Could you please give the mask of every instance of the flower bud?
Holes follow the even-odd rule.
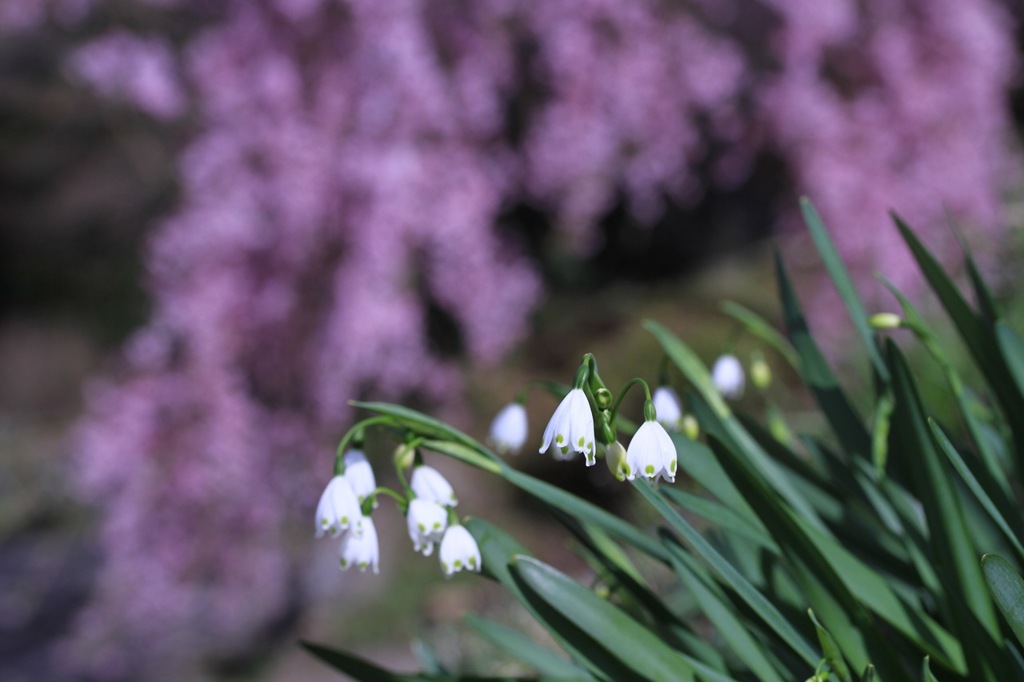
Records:
[[[617,441],[616,441],[607,446],[605,456],[606,462],[610,471],[619,481],[623,481],[631,477],[632,470],[627,460],[625,447]]]
[[[413,465],[415,460],[415,448],[409,444],[403,443],[396,448],[393,454],[393,460],[395,467],[401,470],[407,469]]]
[[[767,389],[770,385],[772,380],[772,374],[770,366],[761,354],[757,353],[752,360],[750,370],[751,381],[758,389],[763,390]]]
[[[685,414],[682,420],[682,431],[685,436],[691,440],[696,440],[700,434],[700,429],[699,424],[695,417],[689,414]]]
[[[869,324],[873,329],[880,330],[895,329],[901,327],[903,322],[902,318],[897,314],[889,312],[873,314],[869,319]]]

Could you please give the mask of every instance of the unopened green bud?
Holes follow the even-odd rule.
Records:
[[[696,440],[700,434],[700,429],[699,424],[694,416],[690,414],[683,415],[681,429],[685,436],[692,440]]]
[[[898,314],[887,312],[873,314],[869,319],[869,325],[873,328],[878,330],[895,329],[901,327],[903,323],[902,319]]]
[[[771,385],[772,377],[771,367],[759,352],[752,359],[750,370],[751,381],[759,390],[765,390]]]
[[[615,441],[606,447],[605,459],[610,471],[620,481],[624,481],[631,473],[631,468],[627,461],[625,447],[617,441]]]
[[[415,448],[409,444],[404,443],[395,448],[393,455],[393,461],[396,468],[402,470],[409,468],[414,464],[415,458]]]
[[[611,406],[613,401],[613,395],[607,388],[601,387],[594,391],[594,396],[598,409],[605,410]]]

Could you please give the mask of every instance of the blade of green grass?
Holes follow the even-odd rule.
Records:
[[[1006,415],[1007,421],[1013,432],[1019,450],[1024,441],[1024,396],[1021,392],[1021,386],[1015,383],[1004,359],[992,328],[976,315],[934,257],[924,246],[905,222],[893,212],[892,217],[930,286],[953,321],[973,358],[995,394]]]
[[[674,538],[667,536],[663,540],[671,555],[673,569],[683,584],[699,605],[702,615],[715,627],[718,633],[736,656],[763,682],[783,682],[784,678],[763,647],[754,637],[745,623],[734,611],[731,604],[720,591],[714,583],[703,580],[691,567],[693,560],[687,553],[684,547]]]
[[[884,384],[889,380],[888,371],[874,338],[863,304],[857,294],[850,276],[834,244],[817,211],[806,197],[801,197],[800,203],[805,223],[826,269],[848,312],[857,333],[866,348],[874,370]]]
[[[1024,560],[1024,548],[1017,537],[1024,537],[1019,531],[1015,532],[1010,526],[1005,515],[1001,511],[958,452],[943,431],[933,420],[929,418],[929,425],[934,436],[940,447],[972,493],[1017,552],[1019,559]],[[1017,515],[1008,517],[1018,519]],[[1005,507],[1005,502],[999,505]]]
[[[1019,643],[1024,645],[1024,581],[1005,558],[995,554],[985,554],[980,561],[986,582],[997,605],[1010,627]]]
[[[812,391],[830,426],[845,450],[852,455],[868,458],[871,452],[870,437],[861,418],[842,389],[811,334],[780,255],[776,253],[776,271],[779,294],[783,309],[785,323],[794,347],[800,358],[800,374],[806,384]]]
[[[808,609],[807,613],[815,626],[822,649],[823,654],[831,669],[842,682],[852,682],[852,676],[840,649],[826,628],[818,621],[812,609]]]
[[[687,543],[710,567],[721,582],[731,588],[761,619],[773,631],[799,656],[810,666],[816,666],[818,659],[817,653],[779,610],[730,563],[657,492],[644,480],[636,480],[633,485],[641,494],[684,539]]]
[[[466,616],[466,623],[484,638],[499,649],[523,662],[543,675],[566,679],[577,679],[586,677],[584,672],[570,661],[557,653],[538,644],[513,628],[471,614]]]
[[[937,450],[937,445],[925,418],[918,394],[906,362],[896,345],[890,340],[886,345],[897,405],[893,418],[892,445],[897,452],[914,453],[914,462],[907,462],[907,472],[917,497],[921,501],[929,527],[930,554],[943,585],[942,606],[951,626],[963,644],[971,679],[1004,679],[1010,663],[1005,653],[994,606],[987,590],[978,561],[978,553],[971,537],[949,464]]]
[[[528,556],[517,556],[510,565],[510,571],[524,593],[531,593],[543,601],[569,621],[576,624],[591,636],[594,641],[604,648],[607,655],[616,658],[637,677],[658,682],[682,682],[695,679],[695,670],[681,654],[668,646],[653,633],[612,604],[600,598],[591,591],[555,569]]]

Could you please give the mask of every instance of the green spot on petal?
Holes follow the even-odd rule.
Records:
[[[564,455],[568,455],[569,450],[568,446],[563,446],[559,448],[561,453]]]
[[[341,524],[346,526],[349,522],[349,518],[346,516],[342,516],[340,520]]]
[[[467,563],[470,568],[474,568],[475,570],[477,563],[477,561],[475,557],[470,557]]]
[[[578,441],[579,448],[580,447],[584,447],[585,443],[585,437],[581,436]]]
[[[441,524],[439,522],[435,522],[433,525],[433,529],[435,530],[439,530],[441,528]]]
[[[556,446],[557,445],[562,446],[565,440],[564,436],[562,434],[558,434],[555,439]]]
[[[417,527],[421,533],[426,532],[426,528],[424,524],[423,523],[419,523],[418,522]]]
[[[461,560],[456,560],[454,561],[454,565],[456,569],[458,569],[462,568],[462,564]]]
[[[655,475],[655,468],[654,466],[650,464],[646,466],[644,470],[646,475],[651,476]]]

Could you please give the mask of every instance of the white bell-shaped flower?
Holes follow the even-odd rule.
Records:
[[[677,452],[674,444],[663,426],[656,421],[645,421],[638,429],[627,447],[626,459],[631,471],[627,476],[631,481],[639,474],[653,481],[661,477],[670,482],[674,482],[677,465]]]
[[[413,470],[410,485],[417,498],[431,500],[441,505],[454,507],[458,505],[458,501],[454,493],[453,487],[441,473],[432,467],[425,465],[418,465]]]
[[[345,471],[345,476],[360,502],[364,501],[377,488],[375,477],[371,466],[364,452],[360,450],[350,450],[344,455]]]
[[[379,546],[378,537],[373,520],[369,517],[361,517],[360,524],[362,530],[361,534],[350,533],[345,535],[341,542],[339,553],[341,569],[347,569],[353,566],[357,567],[361,572],[371,567],[374,573],[379,573]]]
[[[445,575],[449,576],[464,569],[480,572],[481,566],[481,557],[479,548],[474,538],[463,525],[452,525],[446,531],[441,541],[439,552],[440,564]]]
[[[507,405],[498,413],[491,424],[489,437],[498,453],[503,454],[518,454],[525,443],[528,435],[528,427],[527,412],[523,404],[516,402]]]
[[[556,459],[564,460],[571,459],[576,452],[585,454],[587,467],[596,464],[594,420],[587,397],[582,389],[576,388],[568,393],[557,408],[544,431],[543,442],[539,452],[544,454],[553,443],[556,447],[554,454]]]
[[[351,526],[354,533],[359,534],[361,530],[360,522],[362,518],[359,501],[345,475],[336,475],[330,481],[321,495],[316,512],[316,537],[322,537],[326,534],[336,537]]]
[[[736,356],[729,354],[724,354],[717,359],[712,369],[712,383],[725,398],[736,399],[742,397],[745,386],[745,375],[742,365]]]
[[[418,497],[411,500],[407,512],[407,525],[410,538],[413,543],[415,551],[420,552],[425,556],[429,556],[433,551],[434,544],[441,541],[447,525],[448,514],[446,509],[435,501]]]
[[[678,430],[680,428],[683,416],[681,403],[677,394],[671,387],[665,386],[660,386],[653,392],[652,401],[657,414],[657,421],[663,425],[666,429]]]

